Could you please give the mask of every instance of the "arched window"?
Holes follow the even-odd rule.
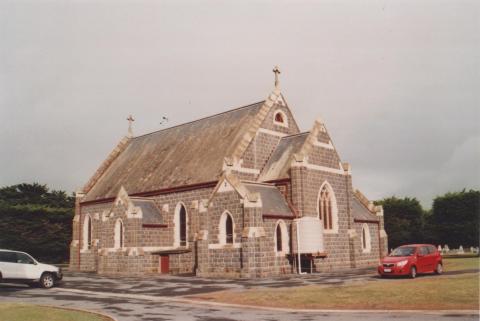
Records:
[[[333,190],[329,184],[325,182],[320,189],[318,200],[318,214],[323,223],[324,230],[328,233],[329,232],[338,232],[338,226],[337,207],[335,197]]]
[[[288,234],[287,227],[284,221],[283,220],[279,220],[276,225],[275,230],[274,238],[275,244],[275,251],[279,254],[281,255],[289,252],[289,239]]]
[[[86,215],[84,220],[83,229],[83,248],[86,249],[91,249],[92,245],[92,228],[93,230],[92,221],[90,215]]]
[[[220,244],[233,244],[234,242],[234,224],[233,219],[231,215],[228,211],[226,211],[221,215],[220,219],[219,228],[219,240]]]
[[[228,244],[232,244],[233,242],[233,221],[230,215],[227,215],[225,224],[226,230],[226,243]]]
[[[175,212],[175,216],[174,223],[175,227],[174,244],[176,246],[187,246],[187,233],[188,221],[186,209],[183,203],[178,203]]]
[[[280,225],[277,225],[276,232],[276,246],[277,252],[282,252],[283,248],[282,243],[282,234]]]
[[[362,252],[367,253],[369,253],[371,250],[371,238],[369,228],[367,224],[365,222],[362,226],[361,240]]]
[[[278,125],[286,127],[288,127],[288,120],[286,115],[283,111],[279,110],[277,110],[274,114],[274,119],[273,119],[275,124]]]
[[[118,219],[115,224],[114,233],[114,248],[123,248],[124,246],[124,228],[123,223],[121,219]]]

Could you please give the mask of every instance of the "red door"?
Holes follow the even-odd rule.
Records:
[[[417,272],[422,273],[427,272],[429,269],[429,262],[430,260],[428,250],[426,246],[422,246],[417,249]]]
[[[161,255],[160,258],[160,273],[164,274],[168,274],[169,272],[169,255]]]

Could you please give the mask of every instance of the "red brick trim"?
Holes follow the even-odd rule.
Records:
[[[152,191],[129,194],[129,196],[136,197],[144,197],[155,196],[170,193],[188,191],[203,188],[215,187],[218,183],[218,181],[212,181],[210,182],[199,183],[197,184],[185,185],[156,190]],[[108,203],[114,201],[116,197],[107,198],[96,200],[86,201],[79,203],[82,205],[90,205],[95,204]]]
[[[276,214],[264,214],[261,216],[265,219],[291,219],[289,220],[295,219],[295,216],[288,216]]]
[[[166,228],[169,226],[166,224],[142,224],[142,227],[145,228]]]
[[[370,223],[379,224],[379,221],[375,220],[370,220],[358,219],[354,219],[354,222],[359,223]]]

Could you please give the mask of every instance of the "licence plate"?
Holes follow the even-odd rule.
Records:
[[[384,272],[388,272],[386,273],[391,272],[393,271],[389,268],[384,268]]]

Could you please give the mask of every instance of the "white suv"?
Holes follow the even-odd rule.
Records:
[[[23,283],[32,286],[38,284],[44,288],[50,288],[57,284],[62,278],[62,274],[61,269],[55,266],[40,263],[26,253],[22,252],[6,250],[0,249],[0,282],[11,283]]]

